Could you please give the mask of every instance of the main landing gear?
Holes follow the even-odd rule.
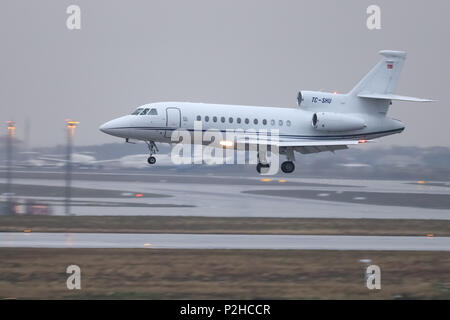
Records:
[[[264,168],[270,168],[270,164],[267,163],[267,164],[258,163],[256,167],[257,172],[260,173],[261,173],[261,169]]]
[[[281,164],[281,170],[285,173],[292,173],[295,169],[295,167],[294,162],[290,161],[286,161]]]
[[[290,161],[286,161],[281,164],[281,169],[283,173],[291,173],[295,170],[295,166],[294,162]],[[260,173],[261,173],[262,168],[270,168],[270,164],[268,164],[258,163],[256,167],[257,172]]]
[[[295,159],[294,150],[292,147],[288,147],[283,150],[282,149],[282,153],[286,154],[287,160],[281,164],[281,169],[283,173],[292,173],[295,169],[295,165],[294,163]]]
[[[294,172],[295,168],[295,164],[294,163],[295,159],[294,152],[293,148],[290,148],[290,147],[283,150],[280,150],[282,154],[286,154],[287,158],[287,161],[284,161],[281,165],[281,171],[284,173],[290,173]],[[268,163],[266,157],[266,153],[264,152],[258,152],[258,163],[256,167],[257,173],[261,173],[262,169],[265,168],[270,168],[270,163]]]
[[[270,163],[268,163],[266,155],[266,152],[258,152],[257,156],[258,158],[258,163],[256,167],[257,172],[260,173],[263,168],[270,168]],[[263,170],[263,173],[265,173],[269,170]]]
[[[151,165],[155,164],[156,162],[156,158],[152,155],[154,154],[158,152],[160,152],[159,151],[154,141],[145,141],[148,147],[150,154],[149,159],[148,157],[147,162]]]

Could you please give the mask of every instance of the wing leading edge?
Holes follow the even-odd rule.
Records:
[[[319,152],[330,151],[334,151],[339,150],[348,149],[348,145],[354,145],[363,144],[372,141],[370,140],[299,140],[294,140],[282,139],[278,140],[262,139],[258,140],[254,139],[245,140],[241,139],[237,141],[238,145],[260,146],[258,145],[275,146],[281,149],[288,148],[290,147],[299,152],[303,154],[315,153]]]

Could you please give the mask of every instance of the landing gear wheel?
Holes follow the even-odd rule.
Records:
[[[281,166],[281,170],[285,173],[291,173],[295,170],[295,166],[293,162],[291,161],[284,161]]]
[[[266,164],[258,163],[256,167],[257,172],[260,173],[261,173],[261,169],[264,168],[270,168],[270,164]]]
[[[149,150],[150,156],[147,161],[150,165],[152,165],[156,163],[156,158],[152,155],[159,151],[154,141],[145,141],[147,145]]]
[[[152,165],[156,163],[156,158],[154,156],[150,156],[147,161],[148,161],[148,163]]]

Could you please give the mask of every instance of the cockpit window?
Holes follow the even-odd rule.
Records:
[[[139,108],[135,110],[132,114],[133,115],[138,115],[140,113],[142,113],[140,112],[144,109],[143,108]]]
[[[149,108],[145,108],[142,112],[142,113],[139,114],[141,115],[146,115],[149,110]]]
[[[152,108],[148,114],[149,115],[157,115],[158,114],[157,109],[153,108]]]

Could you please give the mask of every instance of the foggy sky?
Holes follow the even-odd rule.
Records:
[[[445,97],[449,90],[450,60],[450,1],[372,0],[282,1],[241,0],[127,1],[74,0],[34,1],[2,0],[0,22],[1,47],[0,64],[0,130],[6,131],[5,120],[17,120],[17,136],[24,139],[26,120],[30,122],[30,145],[37,146],[61,144],[65,142],[64,119],[71,118],[81,122],[75,137],[77,146],[121,141],[98,131],[98,126],[111,119],[128,113],[138,105],[160,101],[185,101],[272,106],[295,107],[298,90],[348,91],[381,59],[377,52],[382,49],[405,50],[408,56],[397,91],[398,94],[437,99],[437,103],[425,104],[394,102],[388,116],[403,120],[407,126],[403,134],[384,138],[378,145],[450,146],[450,107]],[[366,26],[366,9],[371,3],[381,6],[381,30],[369,31]],[[66,25],[66,9],[71,3],[81,6],[81,30],[67,30]]]

